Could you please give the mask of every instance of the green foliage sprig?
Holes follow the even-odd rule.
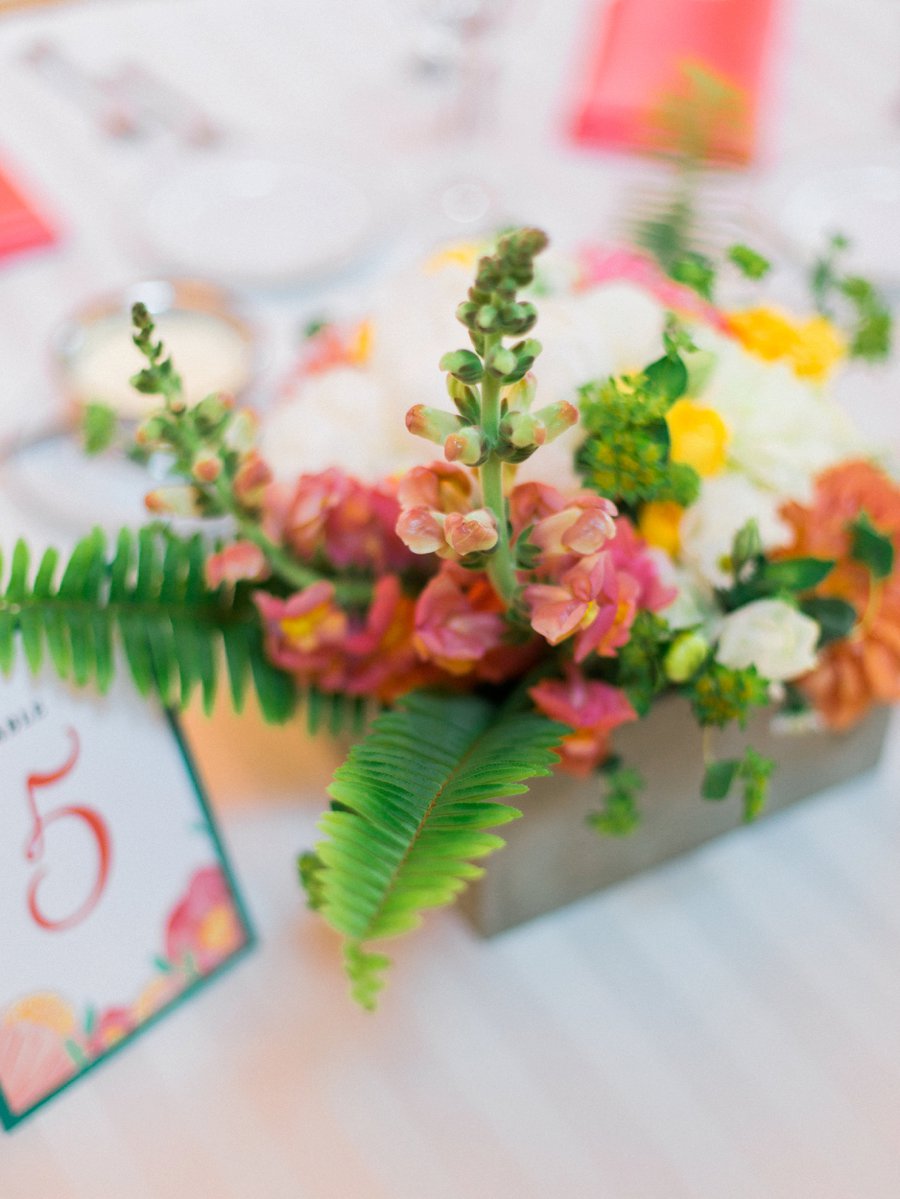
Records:
[[[48,548],[33,571],[26,544],[18,542],[11,556],[5,589],[0,596],[0,669],[8,673],[16,656],[18,634],[29,669],[36,673],[48,655],[58,676],[107,690],[114,676],[116,649],[120,649],[140,694],[157,696],[164,704],[185,706],[199,687],[207,711],[214,703],[223,657],[235,708],[242,709],[248,681],[253,681],[264,716],[275,723],[289,718],[297,699],[292,681],[270,664],[264,652],[259,617],[245,589],[209,589],[203,576],[208,547],[199,535],[183,539],[160,527],[148,526],[136,534],[123,529],[111,551],[101,530],[95,530],[77,544],[61,572],[58,551]]]
[[[688,372],[674,343],[669,352],[640,375],[625,376],[588,384],[580,389],[582,421],[586,436],[576,455],[576,466],[585,484],[630,509],[643,502],[671,500],[686,507],[698,498],[701,478],[691,466],[670,460],[671,442],[665,415],[687,388]]]
[[[550,773],[557,758],[553,751],[568,729],[531,711],[499,707],[480,697],[414,693],[376,720],[367,739],[353,749],[331,785],[332,808],[319,822],[326,839],[301,860],[301,874],[312,905],[346,939],[345,962],[355,998],[365,1007],[373,1008],[389,959],[366,948],[368,942],[401,934],[419,925],[423,909],[446,905],[483,870],[472,863],[504,845],[502,839],[489,831],[520,816],[518,810],[496,801],[527,791],[525,780]]]
[[[837,234],[831,238],[825,251],[814,263],[810,277],[810,285],[817,309],[823,315],[840,323],[841,311],[849,317],[844,323],[849,337],[849,352],[851,356],[870,362],[883,361],[891,352],[893,319],[889,308],[883,297],[870,281],[861,276],[844,273],[840,267],[840,259],[851,243],[843,235]]]
[[[742,758],[714,760],[707,765],[702,786],[703,798],[713,801],[723,801],[731,794],[734,784],[739,781],[743,784],[743,817],[745,822],[751,822],[761,814],[765,806],[770,778],[775,769],[775,761],[762,755],[752,747],[747,747]]]
[[[619,837],[631,835],[640,825],[640,816],[637,804],[638,796],[645,786],[645,780],[637,769],[611,760],[609,768],[604,768],[603,772],[606,782],[603,808],[587,817],[590,826],[601,835]]]

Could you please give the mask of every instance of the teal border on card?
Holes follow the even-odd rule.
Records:
[[[25,1112],[12,1113],[0,1086],[0,1124],[5,1131],[10,1132],[28,1120],[46,1105],[83,1079],[97,1067],[103,1065],[229,970],[258,945],[258,938],[221,835],[206,792],[176,714],[171,709],[164,709],[164,717],[177,746],[185,771],[194,791],[205,825],[231,892],[244,935],[244,943],[230,956],[208,973],[195,981],[131,1033],[75,1074],[59,1087],[45,1096]]]

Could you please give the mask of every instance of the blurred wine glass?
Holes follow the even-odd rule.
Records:
[[[482,229],[501,222],[502,189],[491,166],[491,151],[497,140],[498,86],[503,64],[501,33],[512,8],[511,0],[415,0],[412,16],[412,38],[407,69],[419,97],[424,101],[425,127],[423,134],[425,157],[432,157],[431,186],[427,187],[426,214],[434,217],[441,233]]]

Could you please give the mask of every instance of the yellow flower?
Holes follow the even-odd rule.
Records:
[[[692,466],[702,478],[714,475],[724,469],[729,433],[726,424],[715,410],[701,405],[692,400],[685,398],[677,401],[669,410],[666,417],[671,442],[670,451],[671,461]]]
[[[356,366],[364,366],[371,357],[374,341],[374,326],[370,320],[363,320],[354,330],[347,347],[347,353],[350,364]]]
[[[818,315],[803,321],[795,321],[777,309],[761,307],[730,313],[728,319],[731,330],[746,349],[766,361],[787,361],[798,377],[818,382],[824,381],[845,353],[845,343],[828,318]]]
[[[671,557],[676,557],[680,550],[680,527],[684,510],[679,504],[669,501],[658,501],[644,504],[640,511],[638,522],[639,531],[648,544],[661,549]]]
[[[483,250],[483,245],[473,242],[461,242],[448,245],[432,255],[425,263],[424,268],[427,274],[435,274],[449,266],[460,266],[468,271],[474,268],[478,258]]]
[[[799,377],[822,383],[844,356],[846,351],[845,343],[838,332],[829,320],[822,315],[811,318],[798,327],[799,340],[792,356],[792,362],[795,372]]]

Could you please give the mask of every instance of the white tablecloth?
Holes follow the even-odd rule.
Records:
[[[897,1199],[900,1179],[900,738],[894,737],[880,773],[722,840],[698,854],[486,945],[452,913],[432,915],[423,934],[397,945],[394,977],[377,1016],[364,1015],[346,1001],[335,941],[301,906],[292,852],[309,844],[322,794],[320,771],[294,791],[268,764],[257,772],[238,744],[226,771],[209,762],[241,878],[263,938],[259,951],[206,993],[0,1144],[0,1197],[15,1199],[556,1199]],[[55,402],[45,346],[58,317],[89,295],[151,272],[156,265],[129,235],[121,201],[149,170],[140,150],[104,144],[19,63],[20,52],[36,35],[52,33],[85,62],[101,67],[136,53],[155,60],[236,127],[327,140],[329,120],[349,131],[403,110],[388,86],[404,44],[401,3],[321,5],[312,0],[121,1],[8,16],[0,27],[0,154],[51,201],[68,234],[64,247],[0,270],[0,428],[9,431],[44,418]],[[783,60],[767,129],[767,160],[754,182],[829,138],[837,145],[896,140],[900,15],[895,0],[800,0],[786,6]],[[522,215],[548,224],[563,241],[601,232],[630,164],[574,153],[558,140],[586,18],[581,4],[522,0],[522,16],[508,42],[521,64],[503,83],[499,119],[511,178],[528,198]],[[250,297],[248,302],[272,340],[271,378],[287,355],[290,330],[332,292]],[[877,381],[859,375],[851,399],[868,430],[900,448],[895,371]],[[56,533],[29,505],[0,490],[1,540],[27,530],[38,540]],[[372,153],[364,132],[346,153]],[[374,269],[345,285],[364,290]]]

